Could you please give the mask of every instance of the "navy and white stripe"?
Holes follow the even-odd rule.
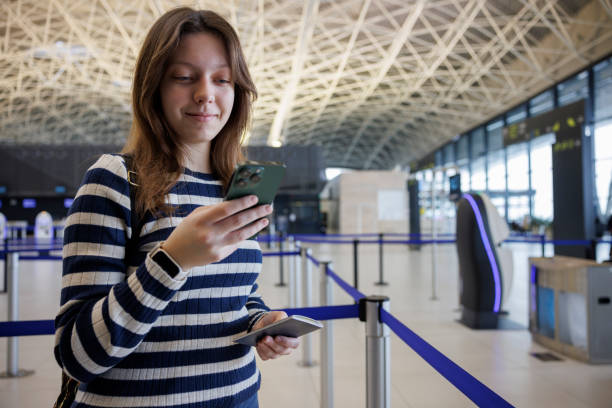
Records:
[[[75,407],[226,407],[247,399],[258,391],[260,379],[251,347],[232,343],[232,338],[252,325],[268,308],[257,293],[256,279],[261,270],[262,255],[258,243],[252,240],[244,241],[234,253],[218,263],[182,271],[173,279],[148,256],[149,252],[169,236],[178,223],[196,207],[221,202],[222,184],[209,175],[185,170],[165,200],[177,208],[174,216],[155,219],[150,215],[145,216],[134,253],[125,253],[134,226],[130,208],[130,187],[123,158],[118,155],[103,155],[87,172],[69,213],[64,236],[61,307],[56,318],[55,357],[66,373],[81,382]]]

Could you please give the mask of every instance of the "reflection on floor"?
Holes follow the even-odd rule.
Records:
[[[437,300],[432,300],[432,248],[424,247],[414,252],[401,245],[385,246],[384,277],[389,286],[377,286],[373,283],[378,280],[378,246],[360,245],[359,290],[367,294],[383,294],[390,297],[391,313],[443,353],[516,407],[537,407],[548,406],[581,408],[610,407],[612,399],[612,365],[589,365],[563,357],[561,361],[542,362],[529,353],[548,351],[533,343],[527,330],[472,331],[458,323],[458,282],[457,259],[453,245],[439,245],[437,251],[437,280],[435,287]],[[391,395],[393,407],[468,407],[474,404],[434,370],[392,333],[391,338]],[[0,379],[0,407],[50,407],[59,390],[60,372],[52,356],[53,336],[38,336],[21,338],[19,356],[20,368],[36,370],[33,376],[17,379]],[[299,351],[291,356],[272,361],[259,362],[263,378],[260,401],[263,408],[278,407],[307,408],[319,406],[320,381],[319,366],[304,368],[299,363],[302,357]],[[363,324],[356,319],[343,319],[334,321],[334,395],[336,407],[365,407],[365,344]],[[47,261],[22,261],[20,267],[20,319],[51,319],[57,309],[59,300],[61,262]],[[527,326],[527,256],[539,256],[540,247],[514,244],[514,287],[506,308],[512,321]],[[277,308],[287,307],[288,299],[287,287],[277,287],[279,272],[277,258],[265,258],[264,272],[260,278],[261,290],[269,306]],[[352,246],[312,246],[316,259],[332,259],[334,270],[349,283],[353,283]],[[336,286],[334,293],[335,304],[348,304],[353,300]],[[0,372],[6,365],[6,340],[0,338]],[[6,293],[0,296],[0,320],[6,320]],[[314,300],[318,301],[318,283],[319,271],[314,269]],[[315,361],[319,360],[318,337],[315,333],[313,340]]]

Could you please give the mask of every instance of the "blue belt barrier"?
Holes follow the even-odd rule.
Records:
[[[63,260],[62,256],[54,256],[50,255],[46,256],[41,255],[39,256],[20,256],[19,259],[22,260]]]
[[[331,270],[328,265],[326,272],[337,284],[341,287],[356,301],[366,296],[364,294],[358,291],[358,290],[351,286]]]
[[[314,265],[318,267],[320,266],[320,262],[315,258],[311,255],[308,255],[307,253],[307,258],[312,261]]]
[[[51,335],[55,333],[54,320],[31,320],[27,321],[22,321],[0,322],[0,337],[16,337],[21,336],[44,335]]]
[[[283,309],[288,315],[303,315],[318,320],[328,320],[359,317],[359,309],[358,304],[353,304],[349,305],[341,305],[318,307],[295,308]]]
[[[422,358],[479,407],[514,407],[485,385],[445,356],[415,333],[408,328],[387,311],[381,308],[381,320],[397,335]]]
[[[262,256],[281,256],[279,257],[286,256],[293,256],[300,255],[300,252],[298,251],[293,251],[289,252],[285,251],[287,252],[262,252]]]

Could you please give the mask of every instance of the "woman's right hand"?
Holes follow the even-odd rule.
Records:
[[[179,265],[184,270],[197,266],[205,265],[219,261],[228,256],[237,249],[240,242],[245,240],[257,233],[268,225],[268,220],[263,218],[272,212],[272,205],[262,205],[253,207],[257,202],[257,196],[250,195],[238,199],[227,201],[213,205],[199,207],[181,221],[163,244],[163,248]]]

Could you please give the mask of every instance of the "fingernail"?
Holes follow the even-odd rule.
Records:
[[[258,197],[254,195],[252,195],[250,196],[248,201],[253,204],[257,202],[258,201]]]

